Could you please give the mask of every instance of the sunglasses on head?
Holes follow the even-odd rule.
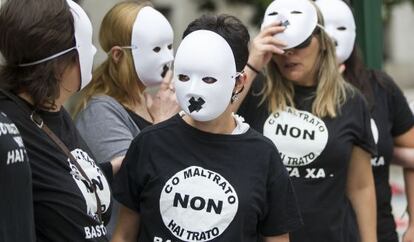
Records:
[[[312,33],[307,39],[298,45],[292,48],[293,49],[302,49],[306,48],[311,44],[313,35]]]
[[[306,48],[311,44],[312,40],[312,38],[314,35],[319,33],[319,24],[308,38],[298,45],[292,48],[293,49],[302,49]]]

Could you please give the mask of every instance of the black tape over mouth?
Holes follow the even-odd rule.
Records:
[[[193,97],[191,97],[189,101],[190,105],[189,104],[188,108],[190,112],[191,113],[195,111],[197,112],[201,110],[203,105],[204,103],[205,105],[205,100],[202,98],[201,97],[197,98],[197,100]]]

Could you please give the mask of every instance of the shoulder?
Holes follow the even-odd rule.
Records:
[[[357,105],[357,106],[361,105],[369,107],[366,99],[360,90],[348,83],[346,85],[346,100],[345,105]]]
[[[94,108],[99,107],[100,107],[108,109],[117,109],[122,108],[122,105],[115,99],[109,96],[105,95],[97,95],[99,96],[95,96],[90,99],[85,109],[92,107]]]
[[[172,134],[173,134],[181,132],[177,129],[180,124],[177,119],[180,118],[178,114],[164,121],[147,127],[140,132],[139,136],[142,137],[147,137],[155,135],[156,136],[161,133],[163,133],[167,131],[172,132]]]
[[[125,119],[129,117],[129,115],[121,104],[113,98],[109,96],[103,95],[98,95],[100,96],[95,96],[90,99],[86,106],[77,116],[77,121],[89,117],[93,117],[93,118],[111,115],[112,116],[119,116]]]
[[[384,91],[390,95],[395,95],[403,92],[401,90],[399,87],[395,82],[393,78],[385,72],[380,70],[370,70],[370,76],[369,74],[370,80],[372,85]]]

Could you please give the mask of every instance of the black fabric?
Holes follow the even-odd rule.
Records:
[[[370,153],[375,154],[375,146],[371,132],[369,111],[365,101],[359,92],[349,92],[349,98],[339,111],[337,118],[318,118],[310,112],[316,93],[316,87],[307,87],[295,86],[295,95],[294,100],[296,109],[288,108],[283,112],[270,113],[266,102],[260,106],[259,103],[262,97],[258,94],[263,89],[264,79],[259,79],[254,82],[248,95],[240,108],[239,113],[256,130],[263,133],[275,143],[288,170],[297,195],[305,226],[298,231],[292,233],[291,242],[357,242],[358,234],[356,222],[349,200],[346,195],[346,181],[351,152],[354,145],[359,146]]]
[[[158,241],[235,241],[256,242],[260,233],[267,236],[283,234],[296,229],[302,224],[298,211],[296,199],[287,173],[274,146],[270,141],[251,129],[240,135],[225,135],[206,133],[194,128],[183,121],[181,116],[177,115],[164,122],[150,127],[143,131],[133,140],[122,165],[120,172],[116,177],[114,183],[115,198],[121,203],[140,214],[140,223],[139,242]]]
[[[378,133],[378,141],[377,143],[378,155],[372,159],[372,164],[376,186],[377,202],[377,216],[378,220],[377,224],[378,242],[398,242],[398,238],[394,218],[392,214],[391,199],[391,189],[389,183],[390,163],[392,159],[393,151],[393,141],[394,137],[403,134],[413,127],[414,123],[414,117],[402,92],[390,77],[383,72],[379,71],[371,71],[369,76],[374,95],[374,105],[371,114],[375,124],[373,133]]]
[[[17,128],[6,116],[3,112],[0,112],[0,192],[1,196],[0,203],[0,241],[5,242],[28,242],[35,241],[33,210],[32,185],[31,172],[27,154],[21,137]]]
[[[140,130],[144,129],[144,128],[152,125],[152,123],[151,123],[140,116],[131,110],[125,107],[124,107],[127,112],[134,122],[138,127]]]
[[[80,178],[79,172],[55,143],[39,128],[31,121],[29,116],[14,102],[6,98],[1,98],[0,105],[2,109],[16,125],[20,131],[26,147],[32,172],[34,211],[37,241],[107,241],[105,226],[97,222],[96,207],[96,200],[92,190]],[[69,149],[97,188],[103,208],[103,218],[106,223],[110,216],[111,199],[109,185],[103,173],[96,165],[93,156],[77,131],[68,113],[63,108],[58,112],[37,111],[51,130],[58,136]],[[33,108],[29,103],[23,102],[29,109]]]

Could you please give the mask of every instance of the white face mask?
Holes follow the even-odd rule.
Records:
[[[323,15],[325,23],[325,29],[328,34],[334,41],[336,46],[336,53],[338,61],[340,64],[347,60],[351,54],[354,46],[356,34],[356,26],[354,18],[351,9],[347,5],[347,4],[340,0],[317,0],[316,3],[320,9]]]
[[[79,61],[81,73],[81,85],[80,89],[82,89],[91,81],[92,77],[92,72],[94,56],[96,53],[96,49],[92,42],[92,25],[87,15],[83,9],[77,4],[71,0],[67,0],[68,3],[71,9],[74,20],[75,35],[76,43],[76,48],[78,52],[79,57]]]
[[[236,66],[234,56],[231,48],[224,38],[214,32],[205,30],[199,30],[191,33],[183,39],[177,51],[174,64],[174,80],[177,98],[178,102],[184,112],[197,121],[208,121],[213,120],[220,116],[227,108],[230,102],[236,79]]]
[[[87,15],[81,7],[77,4],[70,0],[66,0],[69,6],[73,16],[76,46],[73,47],[60,52],[40,60],[29,63],[20,64],[19,66],[22,67],[31,66],[46,62],[63,55],[75,49],[78,51],[80,71],[81,73],[81,84],[79,90],[83,88],[91,81],[92,77],[92,73],[93,61],[96,50],[95,46],[92,43],[92,25]]]
[[[171,26],[167,19],[159,12],[151,7],[148,6],[141,9],[138,14],[134,23],[131,43],[132,53],[134,61],[135,69],[139,78],[145,86],[155,86],[161,84],[163,78],[170,67],[173,59],[173,51],[172,47],[173,41],[173,31]]]
[[[262,29],[267,26],[278,21],[280,21],[286,28],[284,32],[275,35],[275,37],[287,43],[287,46],[283,49],[290,49],[304,42],[312,33],[317,25],[317,13],[315,8],[309,0],[275,0],[270,4],[266,10],[262,25]]]

